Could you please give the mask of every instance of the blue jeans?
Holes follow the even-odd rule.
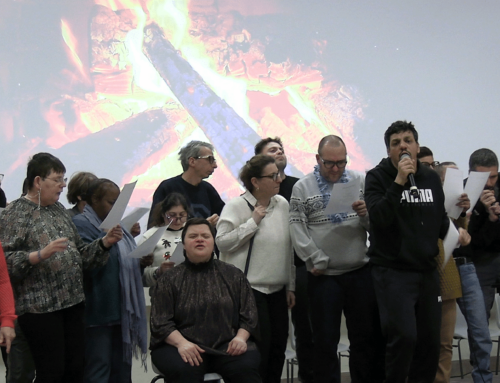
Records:
[[[484,299],[487,320],[489,320],[491,310],[493,306],[495,294],[495,287],[500,284],[500,253],[486,253],[474,260],[475,271],[481,287]]]
[[[311,318],[313,332],[314,354],[314,383],[340,383],[340,368],[337,353],[337,346],[340,338],[341,316],[344,311],[350,346],[349,368],[352,383],[369,383],[382,382],[384,377],[384,344],[377,307],[376,299],[369,264],[360,269],[339,275],[327,275],[315,276],[309,273],[308,278],[308,292],[310,300]]]
[[[483,295],[473,262],[461,265],[457,265],[461,279],[462,291],[463,297],[456,300],[466,320],[468,328],[469,345],[473,367],[472,375],[474,383],[485,383],[492,382],[492,374],[490,371],[490,355],[492,346],[484,304]]]

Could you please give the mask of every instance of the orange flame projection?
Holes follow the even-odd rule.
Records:
[[[309,173],[315,163],[314,155],[319,141],[324,135],[335,134],[344,137],[351,160],[350,167],[362,171],[370,167],[355,139],[354,131],[355,121],[363,118],[363,102],[353,89],[331,82],[326,83],[319,63],[308,66],[287,60],[278,64],[267,60],[265,42],[253,37],[251,31],[238,26],[235,20],[235,12],[244,15],[250,9],[243,0],[227,0],[219,11],[211,6],[211,2],[180,0],[95,0],[96,8],[92,19],[91,36],[92,62],[90,69],[90,79],[94,86],[94,91],[85,95],[85,99],[69,96],[52,104],[46,112],[46,118],[50,123],[55,134],[46,142],[54,148],[87,135],[103,131],[133,116],[155,108],[163,108],[169,120],[165,132],[171,137],[169,142],[159,144],[160,149],[150,155],[141,163],[123,172],[122,184],[139,178],[132,204],[149,204],[153,191],[162,180],[181,173],[176,154],[179,148],[192,139],[209,140],[142,52],[143,28],[153,21],[162,28],[166,37],[211,89],[221,98],[260,136],[282,136],[290,162],[298,172]],[[210,182],[229,199],[241,193],[241,187],[227,166],[221,161]],[[72,60],[82,76],[89,76],[77,53],[77,41],[63,19],[60,26]],[[274,2],[252,14],[278,13],[283,3]],[[69,130],[62,109],[72,112],[75,123]],[[225,149],[216,147],[216,153]],[[324,46],[326,42],[316,43]]]
[[[82,62],[77,53],[77,40],[73,34],[68,24],[65,20],[61,19],[61,26],[62,36],[66,44],[69,49],[69,55],[85,82],[89,82],[88,74],[84,67]]]

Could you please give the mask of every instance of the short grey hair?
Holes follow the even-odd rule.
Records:
[[[193,140],[188,143],[187,145],[180,149],[179,154],[179,159],[182,165],[183,171],[187,171],[189,167],[189,158],[193,157],[194,158],[199,157],[200,148],[205,147],[209,149],[213,152],[215,147],[209,143]]]

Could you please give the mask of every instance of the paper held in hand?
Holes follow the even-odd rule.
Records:
[[[127,256],[134,258],[139,258],[143,257],[153,253],[155,248],[157,244],[160,240],[165,232],[168,226],[162,226],[157,229],[155,233],[140,245]]]
[[[328,204],[325,210],[325,215],[330,215],[340,213],[345,213],[349,214],[355,212],[352,208],[352,204],[356,201],[360,199],[360,190],[361,182],[360,178],[356,178],[346,183],[335,183],[332,190],[330,199]]]
[[[101,229],[108,230],[114,227],[120,223],[134,189],[136,185],[137,181],[125,185],[119,196],[105,220],[101,224],[99,227]]]
[[[443,270],[452,255],[454,249],[458,247],[459,233],[454,224],[450,218],[450,223],[448,231],[443,241],[444,255],[444,261],[442,266]]]
[[[120,225],[121,223],[122,228],[130,232],[133,225],[139,221],[150,209],[149,208],[139,207],[141,208],[136,208],[129,214],[122,219]]]

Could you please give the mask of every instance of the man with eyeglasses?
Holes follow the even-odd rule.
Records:
[[[308,272],[308,292],[311,314],[314,348],[314,383],[340,382],[340,367],[337,355],[337,347],[340,338],[341,318],[343,311],[349,331],[350,351],[350,373],[353,382],[381,382],[383,378],[383,365],[381,357],[383,352],[376,300],[366,254],[367,246],[368,217],[365,203],[363,199],[364,183],[364,175],[350,170],[346,168],[348,162],[346,146],[340,136],[328,135],[320,141],[314,171],[301,178],[294,186],[290,203],[290,229],[294,248],[300,258],[305,261]],[[326,214],[325,209],[331,199],[335,184],[341,184],[360,180],[360,190],[356,191],[357,199],[351,206],[354,211],[339,211],[332,214]]]
[[[158,187],[154,193],[151,211],[152,212],[157,203],[161,202],[167,195],[173,192],[178,192],[185,196],[192,210],[195,217],[201,217],[206,218],[215,228],[224,204],[219,194],[213,186],[204,180],[213,174],[217,167],[217,163],[213,152],[214,148],[211,144],[200,141],[191,141],[179,151],[179,157],[183,170],[182,174],[172,178],[163,181]],[[148,224],[148,228],[150,228],[151,216],[150,212]]]

